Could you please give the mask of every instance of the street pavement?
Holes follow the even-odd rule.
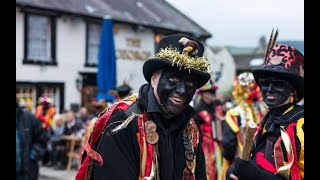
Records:
[[[49,167],[41,166],[39,172],[39,176],[38,180],[74,180],[76,175],[77,170],[72,170],[68,172],[67,170],[56,170],[51,167]]]

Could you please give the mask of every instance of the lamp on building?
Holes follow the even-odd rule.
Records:
[[[82,82],[83,84],[82,78],[83,77],[79,75],[76,79],[76,80],[75,84],[76,82],[76,87],[78,91],[81,91],[82,87]]]
[[[156,34],[154,38],[156,44],[158,44],[158,42],[159,42],[161,38],[160,34]]]

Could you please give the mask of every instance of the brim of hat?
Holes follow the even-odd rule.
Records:
[[[143,73],[145,78],[149,83],[151,82],[151,78],[154,72],[158,70],[167,68],[172,67],[173,67],[170,61],[163,59],[155,58],[151,58],[146,61],[143,66]],[[210,75],[211,74],[192,69],[190,69],[190,75],[191,74],[195,75],[197,80],[197,88],[199,88],[206,84],[209,80],[210,79]],[[181,67],[174,66],[179,69]],[[189,70],[183,70],[188,72],[189,72]],[[183,71],[182,69],[181,71]]]
[[[295,85],[297,89],[298,101],[300,101],[304,96],[304,78],[301,76],[297,74],[290,72],[277,69],[261,68],[256,68],[252,70],[252,71],[254,78],[257,84],[260,86],[260,84],[259,79],[262,78],[267,77],[276,76],[280,78],[283,78],[289,81]]]

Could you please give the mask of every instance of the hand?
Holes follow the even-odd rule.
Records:
[[[234,174],[237,174],[237,177],[241,177],[239,178],[248,180],[253,179],[257,179],[259,175],[259,171],[261,171],[257,164],[252,160],[250,159],[247,161],[243,160],[238,157],[235,160],[235,169]]]
[[[239,180],[237,176],[232,173],[229,175],[230,179],[235,180]]]
[[[226,180],[238,180],[239,179],[235,174],[235,168],[234,164],[235,163],[231,164],[229,168],[227,169],[226,176]]]
[[[243,160],[238,157],[235,160],[235,169],[233,173],[234,174],[240,179],[249,180],[258,180],[256,179],[263,180],[271,180],[269,179],[276,180],[285,180],[286,178],[279,175],[276,175],[266,170],[262,169],[251,159],[250,159],[247,161]]]

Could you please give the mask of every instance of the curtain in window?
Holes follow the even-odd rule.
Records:
[[[51,60],[51,27],[50,20],[48,17],[36,15],[29,15],[28,18],[28,30],[27,39],[28,47],[27,52],[28,50],[28,57],[26,58],[39,61],[50,62]]]
[[[100,38],[101,32],[101,25],[97,24],[88,24],[88,57],[87,62],[88,64],[92,64],[97,65],[98,60],[98,51]]]

